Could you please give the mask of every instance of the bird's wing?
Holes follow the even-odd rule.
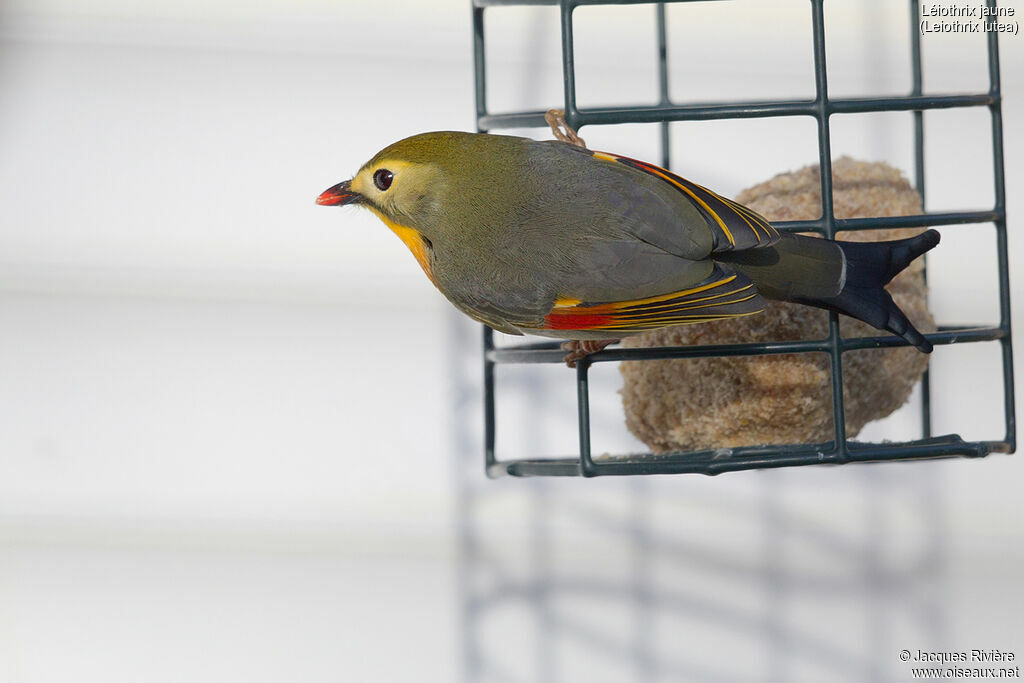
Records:
[[[684,195],[705,219],[714,236],[713,252],[735,251],[774,244],[779,238],[779,233],[760,215],[748,208],[658,166],[626,157],[602,152],[592,152],[594,158],[607,162],[622,164],[660,179]]]
[[[764,301],[746,276],[716,262],[710,276],[698,284],[682,290],[640,299],[598,303],[589,303],[567,298],[559,299],[544,319],[544,330],[576,330],[629,332],[750,315],[763,311]]]

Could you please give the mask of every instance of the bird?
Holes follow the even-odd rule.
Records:
[[[907,239],[869,243],[830,240],[780,231],[753,210],[656,165],[555,140],[543,141],[498,134],[441,131],[414,135],[383,148],[350,179],[334,185],[317,196],[317,205],[363,207],[374,213],[407,246],[428,278],[457,309],[498,331],[567,340],[565,361],[570,365],[624,337],[667,326],[705,322],[758,314],[769,299],[793,302],[838,312],[895,334],[925,354],[933,349],[883,287],[912,261],[938,244],[941,235],[933,229]]]

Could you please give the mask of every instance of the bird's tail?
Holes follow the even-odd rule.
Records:
[[[938,244],[940,236],[934,229],[921,234],[907,239],[881,242],[851,242],[822,240],[800,235],[784,234],[772,245],[723,254],[718,259],[731,267],[742,272],[754,281],[760,293],[768,298],[799,303],[835,311],[855,318],[900,336],[923,352],[931,352],[933,346],[914,327],[883,287],[916,258]]]
[[[903,338],[922,352],[928,353],[932,352],[932,345],[913,325],[895,303],[884,286],[915,259],[937,245],[941,239],[939,233],[933,229],[919,235],[901,240],[878,242],[835,242],[842,250],[845,256],[846,268],[844,285],[837,295],[806,302],[854,317],[878,328],[887,330]]]

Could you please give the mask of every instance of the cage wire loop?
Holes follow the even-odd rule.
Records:
[[[862,443],[846,439],[843,394],[842,354],[849,350],[903,346],[907,343],[894,335],[845,339],[840,334],[837,313],[830,312],[828,337],[820,340],[658,348],[608,349],[579,361],[576,370],[579,452],[577,457],[498,460],[495,452],[496,364],[561,363],[562,355],[556,342],[531,343],[496,349],[492,329],[483,328],[485,461],[488,476],[582,476],[693,473],[712,475],[727,471],[818,464],[963,456],[980,457],[993,452],[1013,453],[1016,447],[1000,83],[997,33],[987,33],[989,92],[969,94],[924,94],[923,85],[918,0],[909,0],[912,88],[906,96],[847,98],[828,97],[823,0],[811,0],[815,94],[814,100],[776,100],[681,104],[669,98],[665,4],[710,0],[671,0],[654,4],[647,0],[473,0],[474,64],[477,130],[483,132],[497,129],[564,125],[566,138],[583,126],[628,123],[659,123],[663,167],[670,167],[670,122],[790,116],[812,116],[817,124],[822,211],[818,220],[775,223],[780,230],[818,233],[831,240],[838,231],[990,223],[996,227],[1000,321],[997,327],[944,326],[925,336],[935,345],[998,341],[1001,349],[1005,434],[1002,440],[965,442],[958,434],[932,436],[929,372],[922,377],[921,439],[897,443]],[[809,352],[825,353],[830,357],[834,432],[832,440],[824,443],[751,446],[730,449],[727,459],[715,451],[621,456],[595,461],[591,451],[589,372],[593,363],[674,358],[724,357]],[[929,110],[986,106],[991,116],[995,202],[992,210],[956,211],[910,216],[839,219],[834,216],[829,122],[832,114],[907,111],[913,113],[915,186],[924,203],[925,189],[923,112]],[[576,99],[573,12],[578,6],[656,4],[657,64],[659,100],[655,106],[619,106],[579,109]],[[489,8],[528,5],[558,5],[560,13],[564,97],[562,117],[543,111],[492,113],[488,110],[484,14]]]

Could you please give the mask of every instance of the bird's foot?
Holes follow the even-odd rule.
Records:
[[[555,138],[561,141],[566,142],[585,149],[586,143],[566,121],[564,110],[554,109],[546,111],[545,120],[548,124]]]
[[[567,352],[563,359],[569,368],[575,368],[577,361],[602,350],[610,344],[616,343],[621,340],[615,339],[606,339],[602,340],[575,340],[563,342],[560,348]]]

